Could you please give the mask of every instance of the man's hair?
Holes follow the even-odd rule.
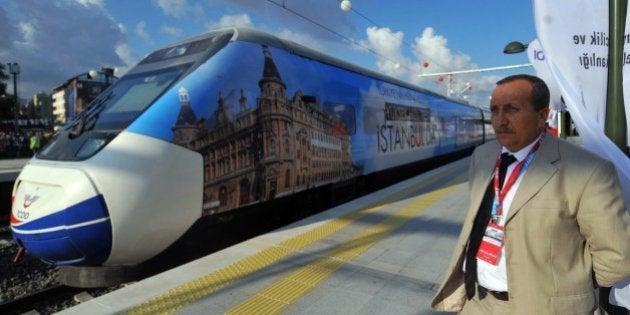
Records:
[[[550,99],[550,92],[545,82],[541,79],[535,76],[526,74],[516,74],[504,78],[500,80],[495,84],[499,85],[518,80],[525,80],[529,82],[532,87],[531,94],[531,102],[537,112],[538,111],[543,109],[549,107]]]

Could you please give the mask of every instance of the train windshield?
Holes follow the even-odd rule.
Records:
[[[166,69],[162,69],[150,72],[134,74],[123,77],[120,81],[109,90],[105,92],[101,100],[96,100],[94,105],[103,106],[103,108],[96,123],[95,129],[100,130],[110,130],[123,129],[155,100],[160,95],[170,86],[186,71],[190,64],[186,64]],[[97,102],[103,102],[102,105]]]

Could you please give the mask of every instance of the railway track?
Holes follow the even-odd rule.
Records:
[[[8,220],[7,222],[3,221],[0,221],[0,246],[4,246],[3,242],[10,242],[12,238],[11,229],[9,223],[8,225]]]
[[[60,306],[56,308],[56,304],[68,305],[68,301],[72,303],[74,294],[79,290],[56,284],[54,280],[55,269],[32,257],[23,257],[16,263],[15,258],[19,250],[17,244],[13,240],[8,218],[0,217],[0,314],[21,314],[33,310],[39,314],[50,314],[68,307]],[[58,301],[66,301],[65,304]]]
[[[38,290],[28,295],[20,297],[10,301],[0,304],[0,314],[22,314],[31,310],[35,310],[41,313],[41,309],[49,309],[53,305],[68,300],[72,300],[75,295],[83,291],[81,288],[74,288],[62,285],[56,285],[54,286]]]

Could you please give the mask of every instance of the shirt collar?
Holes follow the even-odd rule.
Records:
[[[516,158],[518,162],[520,162],[525,159],[531,150],[532,148],[536,143],[542,136],[542,132],[535,140],[526,146],[516,152],[512,152],[505,147],[502,147],[501,152],[502,153],[508,153],[512,154]]]

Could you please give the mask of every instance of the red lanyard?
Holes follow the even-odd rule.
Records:
[[[501,160],[501,155],[500,153],[495,165],[494,176],[494,188],[496,200],[493,206],[493,216],[499,217],[502,216],[502,208],[503,200],[518,178],[525,164],[525,170],[530,164],[534,154],[540,146],[544,133],[541,136],[529,152],[526,158],[521,161],[517,164],[502,188],[499,188],[499,167]]]

